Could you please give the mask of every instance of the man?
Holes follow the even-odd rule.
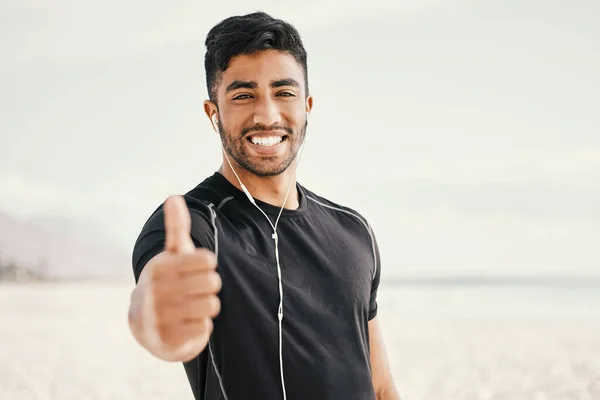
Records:
[[[377,244],[369,225],[357,212],[324,199],[296,183],[295,174],[313,102],[308,90],[307,56],[296,28],[261,12],[225,19],[214,27],[207,35],[205,65],[209,98],[203,108],[222,140],[223,163],[218,171],[183,196],[173,196],[155,210],[142,229],[133,252],[133,267],[137,285],[131,296],[129,323],[135,339],[152,354],[164,360],[183,362],[195,399],[222,399],[301,400],[314,399],[400,399],[392,379],[377,317],[376,295],[381,273]]]

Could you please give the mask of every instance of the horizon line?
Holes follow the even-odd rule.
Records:
[[[381,285],[398,286],[509,286],[532,287],[569,287],[592,288],[600,288],[600,275],[576,276],[556,275],[475,275],[459,274],[461,275],[425,276],[394,276],[382,278]]]

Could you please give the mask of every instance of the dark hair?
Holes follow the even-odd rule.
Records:
[[[233,57],[270,49],[278,50],[292,55],[303,68],[305,83],[305,90],[308,96],[307,55],[298,32],[292,25],[282,20],[274,18],[263,12],[258,12],[245,15],[229,17],[216,25],[208,32],[205,43],[207,50],[205,56],[205,67],[207,87],[210,100],[216,103],[217,97],[217,88],[223,73],[228,67],[230,61]]]

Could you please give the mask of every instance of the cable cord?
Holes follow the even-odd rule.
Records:
[[[255,200],[249,192],[234,169],[224,148],[222,148],[223,153],[232,171],[236,177],[243,191],[246,195],[251,203],[263,214],[273,229],[272,237],[275,244],[275,252],[277,267],[279,295],[280,297],[277,316],[278,317],[279,333],[279,357],[281,381],[283,393],[283,399],[287,400],[283,368],[282,345],[282,331],[283,309],[283,291],[281,267],[280,263],[278,247],[279,239],[277,232],[277,227],[296,176],[297,169],[304,149],[305,139],[304,139],[296,161],[293,174],[284,199],[282,207],[281,207],[276,220],[274,224],[264,211],[257,205]],[[224,397],[227,398],[225,394],[221,380],[219,379]]]

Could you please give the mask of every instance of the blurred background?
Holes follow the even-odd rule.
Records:
[[[376,231],[383,263],[379,313],[396,384],[403,399],[600,399],[600,217],[600,3],[596,1],[403,0],[278,2],[272,1],[207,3],[183,1],[18,1],[0,1],[0,399],[192,399],[182,365],[158,361],[138,346],[127,328],[127,310],[134,283],[130,259],[133,244],[146,219],[169,195],[185,193],[220,167],[219,141],[203,112],[202,101],[207,98],[203,60],[208,29],[226,17],[261,10],[293,23],[301,33],[308,55],[310,89],[315,101],[298,182],[321,195],[362,212]]]

